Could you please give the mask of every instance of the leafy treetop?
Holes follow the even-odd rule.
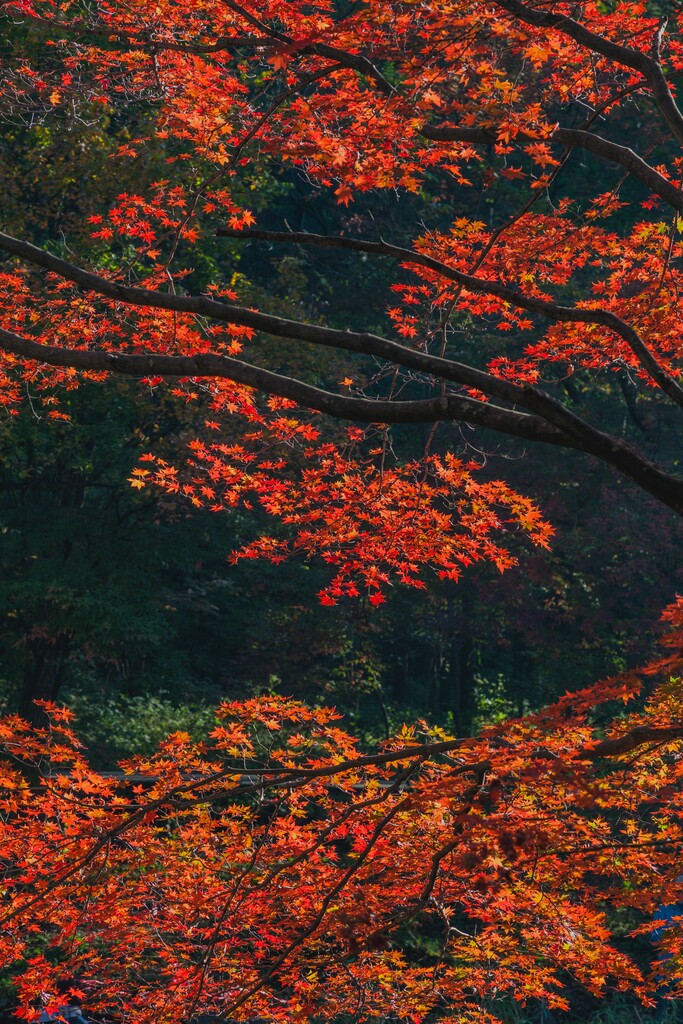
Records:
[[[478,464],[466,451],[437,454],[433,432],[422,460],[393,463],[386,424],[460,422],[591,454],[679,513],[683,508],[683,483],[667,466],[569,409],[557,384],[576,374],[599,390],[606,371],[627,374],[636,388],[654,388],[662,403],[683,404],[680,375],[680,157],[683,123],[675,92],[683,54],[677,22],[653,16],[647,3],[375,2],[344,8],[336,3],[212,0],[180,5],[143,0],[88,9],[69,0],[12,0],[4,13],[21,26],[14,60],[1,86],[0,114],[19,131],[50,120],[66,132],[79,122],[127,123],[129,136],[114,160],[144,168],[152,148],[164,145],[167,172],[93,214],[66,242],[0,236],[7,260],[0,278],[0,401],[13,413],[28,384],[59,418],[58,390],[114,372],[132,374],[154,387],[166,378],[190,400],[205,391],[212,406],[205,438],[192,446],[190,469],[181,473],[152,457],[134,476],[134,486],[156,483],[217,509],[255,501],[290,527],[289,541],[266,537],[241,554],[281,559],[294,550],[317,552],[335,568],[324,601],[365,591],[378,603],[388,580],[418,584],[425,565],[452,579],[474,559],[488,558],[503,568],[514,559],[500,533],[515,529],[546,545],[551,531],[532,502],[498,482],[479,482]],[[400,266],[387,311],[394,336],[360,332],[291,320],[239,305],[231,273],[212,281],[200,295],[184,288],[203,238],[224,236],[228,253],[237,239],[341,249],[357,260],[388,259]],[[313,197],[324,189],[349,208],[348,228],[333,237],[257,225],[248,201],[264,168],[308,181]],[[407,226],[403,239],[383,239],[362,214],[362,196],[384,190],[442,195],[444,188],[458,208],[450,223]],[[341,381],[292,377],[256,357],[255,332],[362,357]],[[456,351],[462,328],[476,339],[499,337],[495,354],[463,362]],[[235,413],[249,424],[238,445],[210,438]],[[303,409],[359,423],[334,441],[320,430],[319,418]],[[483,218],[480,212],[504,188],[517,198],[513,213]],[[596,170],[585,193],[575,194],[567,172],[584,158]]]

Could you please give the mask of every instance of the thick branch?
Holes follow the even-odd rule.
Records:
[[[638,726],[622,736],[605,739],[591,747],[582,748],[578,753],[579,758],[589,760],[605,757],[614,757],[631,752],[646,744],[652,743],[660,744],[683,738],[683,726],[656,727]]]
[[[395,89],[381,73],[370,59],[361,54],[350,53],[344,50],[322,43],[316,43],[300,46],[296,39],[272,28],[239,5],[229,0],[222,0],[227,6],[245,19],[250,25],[271,36],[273,40],[280,44],[279,51],[283,53],[283,45],[287,49],[301,55],[313,54],[332,59],[344,67],[354,70],[373,80],[380,91],[389,96],[395,94]]]
[[[342,396],[227,356],[212,354],[173,356],[161,354],[128,354],[97,349],[75,349],[41,344],[0,328],[0,349],[16,356],[54,366],[68,367],[83,371],[108,372],[137,377],[147,376],[205,378],[225,378],[263,392],[290,399],[307,408],[341,419],[364,423],[411,424],[450,421],[468,422],[529,440],[542,441],[567,447],[580,447],[571,438],[537,416],[506,409],[463,396],[449,395],[412,401],[378,400]]]
[[[242,775],[238,785],[225,791],[234,796],[242,796],[268,789],[284,788],[288,789],[322,779],[333,779],[348,772],[358,772],[365,768],[394,765],[412,761],[421,762],[467,749],[477,752],[478,740],[469,737],[406,746],[376,754],[365,755],[316,768],[296,767],[255,768],[245,772],[242,766],[227,766],[219,772],[207,777],[188,775],[184,792],[178,794],[180,800],[185,797],[187,788],[196,790],[199,794],[190,801],[196,803],[215,798],[216,790],[201,790],[226,776]],[[623,735],[580,746],[573,756],[579,760],[592,760],[620,756],[647,744],[668,742],[683,738],[683,725],[677,726],[637,726]],[[469,762],[463,759],[449,776],[483,772],[491,767],[490,760],[478,759]],[[158,775],[128,775],[123,772],[102,772],[103,777],[131,783],[143,782],[154,783],[161,781]],[[155,800],[151,807],[159,806],[166,800],[175,800],[176,789]],[[506,749],[512,746],[503,739]]]
[[[285,319],[217,301],[204,296],[181,296],[122,285],[81,269],[25,242],[0,233],[0,248],[69,280],[83,288],[132,305],[175,310],[243,326],[272,335],[381,358],[407,368],[468,387],[476,388],[493,397],[505,401],[525,405],[525,390],[514,383],[501,380],[493,375],[458,362],[411,349],[397,342],[372,334],[337,330]],[[285,234],[277,240],[289,240],[291,235]],[[235,232],[236,237],[243,237],[243,232]],[[228,234],[227,229],[218,234]]]
[[[446,754],[475,743],[471,740],[459,739],[404,747],[397,750],[377,755],[370,755],[320,769],[300,770],[292,769],[291,773],[303,782],[314,778],[331,777],[349,770],[358,770],[365,766],[385,765],[412,759],[424,761],[436,756]],[[683,725],[675,726],[637,726],[621,736],[608,738],[593,744],[587,744],[577,749],[574,757],[580,760],[593,760],[620,756],[652,743],[664,743],[683,738]],[[463,763],[458,769],[458,774],[479,771],[489,763],[480,759],[471,763]],[[266,771],[255,775],[262,775],[264,784],[271,785],[267,778],[270,773]],[[282,784],[285,780],[279,777],[280,768],[272,771],[274,777],[278,772],[277,785]]]
[[[609,141],[591,132],[564,128],[558,128],[551,138],[571,147],[578,146],[622,167],[644,184],[673,208],[679,212],[683,210],[683,192],[644,160],[632,149]]]
[[[419,129],[419,134],[430,141],[449,142],[460,142],[477,145],[494,146],[497,142],[497,133],[491,129],[450,125],[440,126],[427,124]]]
[[[365,423],[411,424],[447,421],[466,422],[527,440],[548,443],[589,453],[618,469],[659,500],[679,513],[683,513],[683,483],[670,476],[621,441],[599,432],[565,410],[569,431],[539,415],[522,413],[463,396],[447,395],[431,399],[408,401],[378,400],[340,396],[297,380],[223,355],[209,354],[174,356],[153,353],[141,355],[97,350],[72,349],[40,344],[0,328],[0,349],[21,358],[85,371],[110,372],[138,377],[150,376],[226,378],[267,393],[290,399],[303,406],[336,418]],[[528,388],[539,407],[559,405],[552,399]],[[582,427],[581,434],[576,429],[577,421]],[[553,410],[559,424],[562,417]]]
[[[341,396],[232,358],[215,354],[170,356],[154,353],[139,355],[41,345],[4,330],[0,335],[0,343],[7,352],[53,365],[142,376],[223,377],[265,392],[290,399],[306,407],[341,419],[370,423],[467,422],[513,436],[573,448],[591,454],[619,470],[677,513],[683,512],[683,485],[623,442],[590,426],[550,397],[532,388],[513,385],[477,370],[444,359],[440,377],[478,386],[481,380],[488,391],[539,412],[529,415],[463,396],[449,395],[423,400],[395,402]],[[435,359],[372,335],[354,334],[283,319],[223,303],[204,296],[182,296],[118,284],[81,269],[30,244],[0,233],[1,247],[87,289],[128,304],[197,314],[308,342],[392,358],[401,365],[409,365],[408,359]],[[642,343],[634,330],[610,313],[572,309],[524,296],[501,285],[457,272],[433,259],[384,243],[293,233],[246,232],[247,237],[266,237],[343,247],[390,255],[424,264],[474,290],[492,293],[553,318],[601,323],[608,316]]]
[[[433,376],[438,379],[477,389],[491,397],[525,407],[529,405],[529,389],[463,363],[411,349],[397,342],[374,334],[342,331],[273,316],[210,299],[205,296],[181,296],[122,285],[86,271],[28,243],[0,233],[0,247],[24,259],[75,283],[81,287],[136,306],[170,309],[248,327],[278,337],[283,337],[384,359],[400,366]],[[279,241],[306,241],[312,244],[334,245],[336,240],[316,235],[269,232],[246,232],[223,229],[217,234],[238,237],[253,237]],[[410,256],[410,250],[398,250]],[[202,376],[198,372],[190,375]]]
[[[357,72],[374,82],[377,89],[385,95],[392,96],[398,91],[382,74],[378,67],[366,56],[322,43],[301,44],[294,38],[269,29],[264,23],[250,16],[236,5],[232,5],[235,10],[266,35],[241,34],[232,36],[226,35],[217,36],[211,44],[166,38],[147,29],[131,32],[115,32],[109,27],[99,28],[95,25],[86,26],[51,20],[28,11],[23,16],[49,31],[92,44],[109,45],[113,39],[127,51],[146,46],[151,53],[167,51],[204,55],[247,50],[275,53],[291,53],[296,56],[316,55],[334,60],[340,66]]]
[[[302,54],[314,54],[334,60],[345,67],[356,71],[372,80],[379,91],[390,97],[396,95],[397,90],[381,73],[374,63],[367,57],[361,54],[353,54],[339,48],[320,43],[317,43],[303,48],[297,51]]]

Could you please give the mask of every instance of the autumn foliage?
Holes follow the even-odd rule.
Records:
[[[679,513],[683,508],[682,482],[652,455],[580,416],[545,388],[580,373],[600,388],[604,373],[659,392],[660,401],[683,405],[680,383],[680,157],[683,123],[674,95],[683,55],[677,23],[656,17],[645,3],[411,2],[368,2],[344,12],[333,3],[203,1],[189,4],[103,4],[93,12],[66,0],[15,0],[4,8],[23,29],[21,46],[1,86],[0,109],[7,122],[30,132],[41,121],[69,131],[78,124],[129,120],[128,140],[112,156],[112,169],[140,167],[141,189],[89,214],[65,246],[40,247],[2,234],[0,247],[9,258],[0,277],[0,401],[14,413],[28,386],[52,418],[65,417],[58,397],[85,377],[99,381],[112,371],[135,375],[154,388],[169,378],[177,395],[210,401],[207,436],[191,446],[188,465],[141,464],[133,485],[157,484],[216,509],[255,503],[286,526],[240,553],[279,560],[292,552],[320,555],[335,568],[324,601],[362,592],[379,602],[388,581],[419,582],[426,567],[453,579],[471,560],[488,559],[503,569],[515,559],[505,534],[519,532],[544,545],[552,531],[532,502],[480,473],[483,459],[430,438],[425,459],[395,459],[385,425],[463,421],[532,441],[578,449],[600,459]],[[390,260],[399,266],[385,310],[394,338],[290,320],[239,304],[239,277],[219,274],[198,294],[184,288],[202,244],[219,236],[229,247],[245,240],[343,250],[353,259]],[[248,202],[264,173],[307,182],[313,198],[324,191],[350,212],[349,226],[336,236],[273,229],[265,211],[258,221]],[[341,380],[286,373],[251,353],[258,333],[365,358]],[[362,213],[363,195],[432,193],[438,224],[408,226],[402,239],[384,239]],[[454,356],[460,332],[473,333],[488,355],[469,363]],[[347,440],[328,437],[315,412],[355,421]],[[590,189],[574,195],[568,175],[579,160],[591,165]],[[498,221],[480,214],[504,189],[517,197]],[[220,437],[227,421],[238,416],[244,425],[236,444]],[[154,180],[144,169],[162,146],[164,175]],[[453,219],[441,215],[444,196],[462,212]]]
[[[550,1007],[563,1008],[567,978],[598,996],[610,988],[635,993],[647,1002],[655,987],[676,996],[683,979],[683,929],[669,922],[652,949],[649,977],[613,940],[624,912],[633,933],[651,934],[659,905],[678,902],[682,818],[681,693],[670,672],[681,672],[682,601],[669,608],[665,657],[643,669],[566,697],[538,714],[489,728],[477,739],[456,739],[424,726],[407,728],[372,754],[363,753],[329,709],[312,710],[284,698],[263,698],[219,707],[216,728],[203,744],[176,733],[152,757],[133,759],[117,779],[93,773],[69,726],[69,713],[49,707],[50,726],[36,731],[14,716],[1,723],[2,962],[13,967],[26,1017],[34,1017],[37,992],[55,993],[65,975],[88,979],[88,1009],[142,1021],[178,1021],[206,1012],[238,1019],[306,1020],[320,1013],[421,1020],[430,1010],[459,1021],[493,1021],[498,1000],[543,998]],[[419,936],[433,939],[427,951],[409,954]]]
[[[19,42],[0,84],[0,117],[18,133],[43,125],[126,125],[128,137],[111,158],[111,175],[139,173],[140,188],[91,205],[78,227],[28,239],[0,234],[0,406],[13,416],[28,399],[52,420],[69,418],[64,397],[80,383],[122,373],[206,408],[205,430],[179,466],[150,451],[131,474],[133,488],[152,487],[217,512],[257,506],[277,523],[233,558],[321,557],[332,569],[321,602],[364,596],[377,605],[394,582],[423,587],[426,569],[449,581],[478,559],[504,569],[514,563],[518,535],[546,547],[553,531],[534,501],[494,478],[464,433],[444,437],[442,424],[463,424],[592,456],[681,516],[683,482],[648,437],[640,445],[571,405],[565,383],[612,400],[614,380],[649,397],[674,420],[682,405],[682,116],[675,95],[683,67],[683,43],[676,20],[660,18],[648,3],[499,0],[371,0],[355,5],[297,0],[141,0],[88,6],[74,0],[12,0],[2,6]],[[477,739],[452,738],[425,726],[407,730],[368,756],[332,713],[276,698],[223,705],[215,731],[203,745],[176,734],[152,757],[132,760],[121,780],[91,772],[64,711],[49,707],[50,727],[39,731],[12,716],[2,721],[0,959],[16,976],[24,1015],[36,1016],[35,998],[66,975],[90,979],[89,1007],[151,1024],[211,1013],[237,1020],[262,1015],[273,1021],[388,1015],[418,1021],[433,1011],[457,1020],[490,1021],[503,996],[564,1007],[567,976],[598,996],[611,986],[649,999],[655,987],[679,992],[683,952],[680,926],[663,930],[650,977],[612,940],[617,921],[647,937],[658,906],[677,902],[680,875],[683,604],[668,608],[668,655],[646,669],[568,696],[539,714],[489,728]],[[397,269],[388,293],[360,331],[255,310],[228,256],[247,243],[337,251],[352,260],[389,260]],[[304,182],[312,197],[328,195],[346,218],[333,236],[289,229],[249,202],[267,176]],[[364,195],[429,196],[436,221],[405,226],[402,238],[385,238],[362,208]],[[269,360],[263,337],[344,357],[344,375]],[[190,287],[194,264],[209,240],[229,253],[201,288]],[[390,429],[423,424],[427,441],[402,453]],[[586,159],[590,169],[580,189],[567,182],[567,170]],[[502,217],[489,197],[511,194]]]

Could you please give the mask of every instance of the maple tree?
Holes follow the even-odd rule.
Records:
[[[562,385],[574,378],[601,396],[605,380],[626,380],[625,407],[641,392],[675,414],[681,405],[681,115],[675,99],[683,55],[679,26],[648,3],[373,0],[357,5],[280,0],[104,3],[92,8],[71,0],[12,0],[3,7],[19,42],[0,86],[0,116],[28,132],[38,122],[146,125],[119,146],[111,167],[145,168],[151,147],[162,147],[165,173],[93,211],[63,239],[0,237],[0,404],[14,415],[28,390],[57,422],[69,415],[59,397],[80,383],[122,373],[209,405],[204,436],[191,443],[188,465],[177,467],[151,451],[132,475],[133,488],[155,485],[217,511],[255,503],[288,527],[243,547],[234,558],[318,555],[334,569],[322,603],[365,594],[377,605],[392,581],[421,587],[426,567],[451,581],[477,559],[505,568],[515,562],[506,532],[547,546],[552,530],[533,501],[483,473],[479,458],[435,442],[440,423],[462,423],[593,456],[681,515],[683,484],[675,466],[571,408]],[[667,928],[649,980],[611,939],[607,910],[636,910],[648,935],[657,906],[678,901],[681,770],[680,658],[682,607],[669,608],[671,655],[646,669],[567,697],[539,714],[488,729],[476,740],[405,731],[377,754],[365,754],[329,713],[277,698],[225,706],[210,741],[200,746],[177,734],[154,756],[127,765],[148,782],[115,781],[89,770],[62,710],[48,708],[53,725],[41,731],[14,717],[3,720],[1,959],[15,971],[24,1013],[65,974],[95,979],[91,1005],[159,1022],[208,1012],[227,1017],[309,1018],[319,1013],[422,1018],[429,1012],[486,1022],[505,993],[562,1008],[565,971],[596,995],[610,985],[646,998],[665,978],[672,996],[681,990],[681,928]],[[239,277],[227,273],[191,292],[193,262],[206,239],[346,252],[352,260],[391,260],[398,268],[387,311],[392,337],[375,333],[376,311],[363,331],[287,318],[239,304]],[[343,232],[327,236],[257,221],[248,199],[263,173],[296,174],[349,209]],[[384,239],[359,211],[363,195],[381,190],[433,196],[436,226],[417,223],[400,239]],[[269,362],[260,335],[345,355],[343,379],[294,377]],[[395,460],[390,427],[429,424],[427,450]],[[402,952],[402,927],[409,925],[439,933],[439,952],[421,961]],[[482,217],[482,202],[504,185],[518,198],[513,215]],[[584,157],[594,170],[590,193],[574,194],[567,172]],[[458,357],[461,331],[473,336],[480,359]],[[458,209],[446,226],[436,208],[444,189]],[[327,430],[320,415],[353,424]],[[610,703],[634,701],[616,716]]]
[[[551,531],[532,502],[499,483],[479,480],[477,460],[443,453],[392,466],[383,439],[370,448],[360,426],[333,444],[299,407],[364,424],[466,422],[524,439],[585,451],[617,470],[678,513],[683,506],[682,485],[676,474],[621,438],[582,418],[544,386],[575,374],[628,373],[641,388],[655,387],[663,403],[683,404],[678,375],[679,169],[676,145],[683,135],[674,89],[682,58],[677,28],[640,3],[533,6],[514,0],[491,4],[367,4],[343,12],[334,5],[199,3],[188,9],[142,2],[85,12],[79,4],[22,1],[5,5],[29,38],[2,85],[4,117],[31,125],[37,117],[85,120],[121,116],[144,103],[154,114],[148,134],[119,146],[118,161],[142,161],[151,137],[166,146],[168,176],[88,217],[90,228],[74,235],[78,261],[3,233],[0,246],[8,257],[1,283],[2,402],[13,411],[27,381],[61,417],[57,389],[113,372],[135,375],[154,385],[171,376],[190,399],[204,388],[212,399],[208,433],[237,412],[254,426],[240,444],[197,441],[186,476],[153,457],[134,474],[135,487],[153,481],[218,509],[255,500],[290,527],[289,538],[266,537],[240,554],[280,560],[294,550],[322,555],[337,571],[322,600],[365,592],[377,603],[391,578],[417,585],[425,565],[452,579],[472,560],[488,558],[503,568],[513,561],[500,532],[515,527],[545,545]],[[390,314],[398,338],[289,320],[235,304],[239,296],[225,281],[215,280],[200,294],[184,293],[194,245],[214,235],[347,250],[358,258],[392,259],[402,268]],[[463,214],[446,229],[415,228],[412,246],[388,240],[260,229],[246,203],[256,167],[278,165],[295,170],[344,204],[370,190],[418,191],[444,179],[463,201],[507,180],[519,191],[518,210],[497,225]],[[382,366],[374,377],[364,364],[335,391],[248,361],[253,332],[363,355]],[[478,324],[512,338],[484,367],[452,358],[452,326]],[[584,198],[562,193],[563,175],[577,155],[589,154],[609,185]],[[625,178],[641,188],[625,224],[615,222]],[[300,450],[300,470],[293,476],[274,442]],[[624,139],[633,110],[648,119]]]

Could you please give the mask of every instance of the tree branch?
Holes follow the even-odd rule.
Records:
[[[609,738],[601,741],[594,745],[583,748],[578,752],[577,757],[581,759],[592,760],[604,757],[614,757],[631,752],[648,743],[663,743],[678,739],[683,738],[683,726],[660,727],[638,726],[622,736]]]
[[[16,356],[54,366],[68,367],[83,371],[108,372],[137,377],[153,376],[228,379],[266,393],[289,399],[304,407],[347,421],[364,423],[411,424],[447,421],[467,422],[526,439],[577,448],[581,446],[540,417],[511,410],[463,396],[448,395],[427,399],[401,401],[346,397],[224,355],[208,354],[173,356],[155,353],[129,354],[98,349],[75,349],[41,344],[0,328],[0,350]]]
[[[585,149],[606,160],[622,167],[639,180],[675,210],[683,212],[683,191],[667,179],[630,148],[612,142],[588,131],[558,127],[550,137],[550,141],[557,141],[570,148],[579,147]],[[494,145],[498,139],[494,131],[484,129],[428,125],[420,130],[420,134],[429,140],[463,142],[471,144]],[[519,132],[517,138],[538,141],[538,136]]]
[[[1,331],[0,345],[6,352],[52,365],[138,376],[220,377],[292,400],[305,407],[353,422],[397,424],[449,421],[466,422],[528,440],[544,442],[587,452],[619,470],[677,513],[683,513],[683,483],[660,469],[624,442],[593,428],[543,392],[501,381],[489,374],[442,359],[438,376],[485,388],[539,413],[526,414],[464,396],[450,395],[411,401],[377,400],[342,396],[224,355],[206,353],[189,356],[171,356],[155,353],[141,355],[43,345],[8,331]],[[380,353],[404,366],[416,359],[436,359],[372,335],[355,334],[275,317],[200,296],[182,296],[116,283],[77,267],[30,244],[0,233],[0,247],[87,289],[133,306],[174,310],[250,327],[270,334],[367,354]],[[425,265],[473,290],[498,295],[519,306],[542,313],[552,319],[619,325],[618,334],[631,333],[640,345],[645,347],[635,331],[614,315],[604,311],[577,310],[525,296],[509,288],[456,271],[431,258],[386,243],[285,232],[232,232],[227,229],[219,233],[317,244],[385,254]]]
[[[525,405],[524,388],[464,364],[408,348],[400,343],[373,334],[337,330],[278,317],[217,301],[204,296],[181,296],[122,285],[86,271],[29,244],[0,232],[0,248],[73,282],[80,287],[132,305],[175,310],[243,326],[276,336],[377,357],[405,367],[465,386],[476,388],[500,400]],[[277,240],[290,240],[290,233],[277,234]],[[235,237],[245,237],[243,232],[235,232]],[[227,228],[218,234],[231,234]],[[301,236],[316,239],[321,236]]]
[[[633,47],[617,43],[589,30],[582,24],[567,16],[531,7],[519,0],[496,0],[497,5],[526,24],[542,28],[552,28],[571,38],[580,45],[618,64],[641,72],[651,86],[654,100],[677,141],[683,144],[683,116],[674,99],[659,61]]]
[[[69,280],[83,288],[132,305],[171,309],[244,326],[273,335],[384,359],[400,366],[433,376],[438,379],[477,389],[494,398],[527,407],[531,402],[529,389],[463,363],[422,352],[374,334],[342,331],[277,317],[210,299],[205,296],[181,296],[122,285],[81,269],[45,251],[0,232],[0,248]],[[292,241],[325,246],[336,246],[339,241],[355,249],[364,245],[371,244],[304,233],[244,231],[220,229],[217,234],[241,238],[261,238],[278,241]],[[412,251],[400,249],[401,258],[409,258]],[[182,375],[202,376],[199,372]]]
[[[375,242],[338,236],[323,236],[301,232],[269,232],[256,229],[238,230],[223,228],[216,233],[221,236],[242,237],[278,241],[284,241],[391,256],[404,262],[426,267],[475,293],[493,295],[502,299],[514,306],[542,316],[554,322],[573,322],[604,326],[622,338],[631,349],[640,364],[665,393],[678,405],[683,407],[683,389],[677,382],[659,363],[637,331],[629,324],[610,311],[561,306],[550,301],[530,296],[495,281],[480,278],[457,270],[429,256],[381,241]],[[0,247],[3,247],[4,236],[0,235]]]

